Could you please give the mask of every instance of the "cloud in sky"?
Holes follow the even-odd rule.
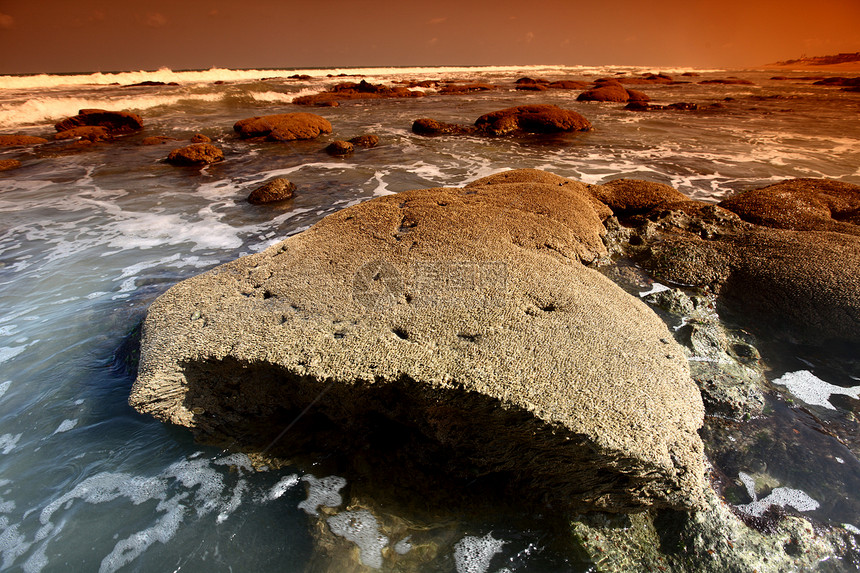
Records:
[[[162,13],[158,12],[149,12],[141,19],[143,24],[148,27],[153,28],[159,28],[167,25],[168,21],[166,17]]]
[[[0,29],[11,29],[14,25],[14,18],[10,15],[0,12]]]
[[[436,25],[441,24],[447,21],[447,17],[437,17],[429,20],[427,23],[431,25]]]

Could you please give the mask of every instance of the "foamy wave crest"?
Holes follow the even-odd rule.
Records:
[[[0,89],[26,89],[68,86],[121,84],[126,85],[147,81],[176,82],[181,84],[208,83],[216,81],[250,81],[273,77],[286,77],[297,74],[318,78],[343,74],[376,77],[459,74],[463,75],[480,74],[532,74],[545,73],[572,74],[607,73],[617,71],[635,72],[660,69],[670,73],[679,73],[685,71],[694,71],[694,68],[667,68],[640,66],[573,66],[551,65],[525,65],[521,66],[465,66],[341,68],[319,69],[254,69],[240,70],[217,68],[199,71],[175,71],[165,68],[154,71],[136,71],[109,73],[98,72],[89,74],[69,75],[58,75],[0,76]],[[700,72],[717,71],[699,69]]]
[[[218,81],[232,81],[255,80],[267,77],[294,74],[293,70],[236,70],[216,68],[200,71],[175,71],[165,68],[154,71],[144,71],[82,74],[78,75],[49,75],[45,74],[26,76],[0,76],[0,89],[20,89],[47,88],[65,86],[98,85],[109,85],[113,84],[128,85],[146,81],[175,82],[182,84],[197,83],[206,83]]]
[[[177,104],[186,101],[217,101],[222,98],[222,94],[207,94],[159,95],[106,98],[93,98],[43,97],[29,99],[21,103],[4,104],[0,105],[0,128],[6,128],[51,123],[57,120],[76,115],[80,109],[93,108],[120,111],[140,111],[162,106]]]
[[[288,93],[271,91],[263,92],[253,92],[249,94],[255,101],[270,103],[283,103],[288,104],[298,97],[319,93],[320,90],[305,89],[298,92],[292,92]]]

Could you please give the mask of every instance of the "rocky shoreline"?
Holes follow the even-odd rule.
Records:
[[[536,170],[517,170],[481,179],[461,188],[404,192],[345,209],[262,253],[243,258],[176,285],[152,305],[144,326],[140,372],[129,400],[138,410],[192,429],[199,439],[251,452],[270,465],[281,457],[313,459],[316,450],[339,451],[337,470],[356,482],[345,505],[352,512],[369,510],[383,530],[408,520],[420,530],[423,516],[403,505],[395,512],[370,485],[382,466],[388,475],[439,477],[439,467],[452,486],[475,482],[501,499],[516,497],[520,506],[571,516],[572,541],[604,571],[780,571],[813,569],[830,558],[858,559],[851,531],[821,526],[797,514],[785,517],[785,504],[801,510],[805,497],[788,489],[782,503],[747,512],[722,500],[738,479],[709,467],[697,430],[710,434],[729,423],[761,416],[775,387],[766,381],[755,337],[725,325],[719,315],[733,313],[752,323],[775,325],[790,340],[857,342],[860,286],[854,274],[860,245],[853,217],[860,201],[860,187],[823,180],[795,180],[733,197],[716,206],[690,200],[670,187],[631,179],[591,186]],[[346,570],[365,570],[327,527],[318,528],[321,556]],[[657,278],[686,288],[656,289],[644,298],[654,311],[595,270],[632,290]],[[386,549],[386,566],[429,567],[433,551],[398,556]],[[670,331],[654,310],[684,326]],[[652,275],[644,275],[619,261],[635,262]],[[759,486],[746,487],[755,502]]]

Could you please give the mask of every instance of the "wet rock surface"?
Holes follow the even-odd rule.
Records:
[[[524,105],[500,110],[481,116],[471,125],[444,123],[428,118],[421,118],[413,121],[412,132],[422,135],[468,135],[499,136],[533,134],[547,134],[582,131],[589,131],[592,127],[591,123],[579,113],[552,105]]]
[[[140,369],[130,400],[138,410],[193,429],[199,438],[278,456],[317,451],[364,452],[425,472],[442,468],[449,479],[472,481],[510,493],[525,503],[570,508],[636,511],[649,506],[687,508],[699,504],[703,484],[702,447],[697,433],[703,413],[700,395],[689,376],[686,359],[664,324],[648,307],[584,264],[605,254],[602,223],[586,185],[537,172],[515,172],[478,180],[464,188],[409,191],[363,203],[329,216],[309,230],[256,255],[248,256],[176,285],[152,305],[145,324]],[[296,416],[311,405],[312,415]]]
[[[289,141],[314,139],[323,134],[332,132],[332,127],[329,121],[319,115],[303,112],[258,116],[241,120],[234,124],[234,129],[242,139],[277,141]]]
[[[860,241],[853,230],[856,226],[846,220],[832,220],[804,204],[796,208],[800,214],[791,228],[777,228],[749,223],[722,207],[690,201],[677,203],[655,204],[654,209],[646,215],[630,219],[618,229],[628,247],[623,249],[658,277],[674,283],[711,287],[731,312],[748,314],[747,320],[785,333],[786,337],[823,342],[836,339],[860,343],[860,281],[854,271],[860,264]],[[790,216],[781,217],[776,213],[782,208],[760,208],[767,200],[752,192],[748,201],[740,197],[735,201],[756,207],[745,212],[767,212],[774,221],[789,222]],[[860,192],[860,186],[838,186],[855,199]],[[821,231],[821,227],[842,229],[844,224],[849,232]],[[790,188],[806,187],[812,183],[788,182]],[[818,185],[831,188],[829,182],[819,181]]]
[[[336,156],[342,156],[350,154],[354,151],[355,146],[351,142],[340,140],[335,140],[328,145],[325,150],[329,155]]]
[[[681,573],[718,572],[746,573],[752,571],[767,572],[810,571],[842,571],[842,560],[856,559],[856,547],[849,532],[841,529],[823,530],[808,520],[797,516],[771,517],[767,531],[763,532],[751,527],[710,489],[706,496],[706,510],[690,512],[654,511],[622,516],[591,514],[571,523],[573,534],[592,558],[599,572],[635,572],[668,571]],[[837,561],[829,567],[828,560]]]
[[[171,165],[183,166],[206,165],[224,160],[224,154],[221,149],[211,144],[205,143],[196,143],[171,151],[166,160]]]
[[[27,146],[43,144],[48,142],[48,140],[40,137],[21,135],[0,135],[0,147]]]
[[[296,187],[295,183],[283,178],[276,178],[251,192],[248,198],[248,202],[255,205],[260,205],[284,201],[293,197]]]
[[[81,109],[77,115],[54,124],[57,132],[62,132],[76,128],[87,126],[103,128],[112,135],[130,133],[141,130],[143,126],[143,121],[139,115],[127,112],[110,111],[99,109]]]
[[[364,80],[357,82],[346,82],[335,85],[325,92],[294,98],[293,103],[299,105],[329,105],[340,101],[369,99],[421,97],[425,94],[421,91],[414,90],[401,86],[391,86],[372,84]]]
[[[640,91],[627,89],[618,80],[610,79],[596,82],[595,87],[579,94],[577,98],[578,101],[609,102],[619,102],[623,103],[631,101],[640,102],[646,102],[650,100],[650,97]]]

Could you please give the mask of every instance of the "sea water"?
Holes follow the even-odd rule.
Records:
[[[312,511],[325,504],[331,529],[358,544],[367,566],[376,567],[383,542],[373,515],[349,511],[338,502],[340,478],[306,468],[259,471],[242,454],[198,446],[187,432],[137,414],[126,403],[134,372],[134,333],[152,300],[176,282],[222,263],[265,248],[308,227],[329,213],[376,196],[417,188],[461,185],[506,168],[539,168],[591,184],[626,176],[666,183],[697,199],[714,202],[732,193],[794,177],[823,177],[860,184],[860,95],[802,80],[772,80],[769,73],[686,70],[534,66],[528,67],[325,70],[229,70],[136,72],[0,77],[0,132],[50,137],[53,123],[87,108],[133,111],[144,117],[145,131],[107,144],[70,152],[63,144],[0,149],[0,159],[20,159],[23,167],[0,174],[0,568],[28,571],[303,571],[313,559]],[[850,449],[817,431],[814,404],[777,408],[789,422],[784,446],[799,464],[825,464],[828,484],[818,483],[799,468],[781,467],[779,487],[808,502],[794,508],[824,523],[860,526],[860,464]],[[459,523],[445,557],[451,571],[587,571],[591,565],[550,549],[555,533],[472,519]],[[410,133],[413,119],[424,117],[465,124],[494,109],[545,102],[580,112],[594,124],[594,131],[561,136],[513,138],[423,137]],[[577,91],[517,92],[512,81],[522,76],[587,80],[624,73],[664,71],[689,84],[636,86],[658,103],[695,102],[705,111],[632,113],[619,105],[576,102]],[[335,108],[299,108],[291,100],[358,77],[337,77],[345,72],[375,83],[417,78],[498,83],[502,90],[444,97],[425,87],[426,98],[348,101]],[[248,116],[311,110],[331,120],[335,133],[314,142],[246,143],[234,137],[232,123]],[[163,159],[197,132],[207,135],[225,152],[226,161],[200,169],[171,167]],[[296,198],[286,204],[258,208],[244,201],[251,190],[274,177],[287,177],[297,184]],[[857,386],[858,371],[789,359],[775,377],[801,370],[843,388]],[[380,146],[333,159],[322,151],[329,140],[376,133]],[[698,84],[701,80],[733,75],[751,80],[753,85]],[[739,506],[782,497],[753,489],[753,498],[736,500]],[[741,460],[732,469],[743,492],[743,476],[755,471]],[[149,134],[176,138],[166,145],[141,145]],[[397,552],[410,550],[409,539],[386,539]],[[142,80],[178,83],[154,87],[127,87]],[[829,406],[856,411],[857,402],[845,399]],[[457,521],[458,507],[448,507],[448,520]]]

